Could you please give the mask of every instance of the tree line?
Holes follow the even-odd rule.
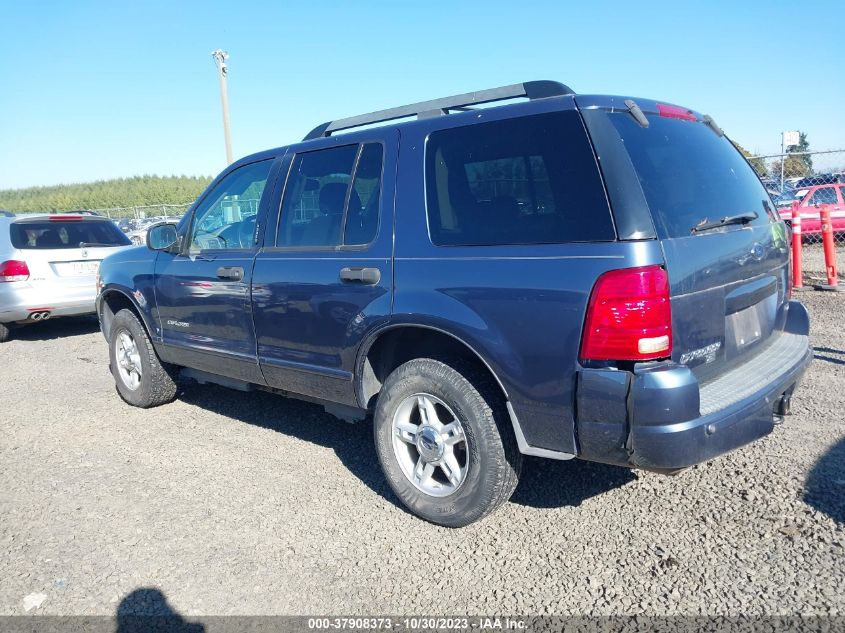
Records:
[[[162,176],[144,175],[139,176],[86,183],[36,187],[10,190],[0,190],[0,208],[18,212],[65,211],[165,204],[184,204],[194,201],[210,182],[211,177],[183,176]]]
[[[805,132],[799,132],[799,145],[786,146],[785,150],[787,154],[783,167],[784,174],[788,177],[804,177],[812,175],[814,172],[812,155],[808,154],[810,150],[809,141]],[[755,157],[735,141],[734,144],[746,158],[761,178],[778,176],[781,172],[781,160],[773,160],[769,166],[763,158]]]

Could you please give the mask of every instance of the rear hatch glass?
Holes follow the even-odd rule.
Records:
[[[87,220],[51,218],[47,219],[22,219],[10,224],[10,236],[13,247],[22,251],[26,262],[31,272],[30,283],[57,283],[75,285],[86,285],[97,272],[101,260],[118,248],[130,245],[132,241],[109,220]]]
[[[92,247],[113,247],[129,245],[131,241],[110,221],[78,221],[47,220],[45,221],[25,221],[15,222],[10,225],[10,235],[12,244],[15,248],[23,250],[32,249],[74,249],[84,245]]]
[[[624,142],[640,182],[660,239],[688,237],[695,228],[711,222],[746,214],[757,216],[745,224],[768,225],[771,220],[771,204],[768,193],[742,156],[725,137],[720,137],[704,124],[656,116],[649,118],[649,128],[642,128],[630,115],[620,114],[608,117]]]
[[[771,199],[757,176],[730,140],[690,111],[673,108],[672,113],[683,112],[685,119],[660,115],[657,103],[637,101],[649,124],[644,128],[628,110],[597,108],[583,110],[610,192],[631,181],[632,171],[641,191],[634,192],[644,201],[663,249],[670,282],[673,323],[673,360],[689,365],[703,379],[713,376],[761,349],[782,324],[788,279],[788,252],[785,228],[776,215]],[[614,154],[617,160],[603,160],[602,154]],[[623,161],[617,159],[622,152],[627,158]]]

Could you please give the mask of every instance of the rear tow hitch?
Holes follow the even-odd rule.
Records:
[[[773,413],[773,420],[775,424],[779,424],[783,422],[784,417],[790,413],[791,403],[791,393],[784,393],[779,397],[774,406]]]

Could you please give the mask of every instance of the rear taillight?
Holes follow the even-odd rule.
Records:
[[[7,260],[7,261],[0,263],[0,282],[7,282],[24,281],[29,278],[29,270],[26,262],[17,260]]]
[[[582,360],[648,360],[670,357],[672,348],[672,334],[668,276],[665,270],[658,266],[643,267],[610,271],[599,277],[592,291],[586,317],[580,355]]]

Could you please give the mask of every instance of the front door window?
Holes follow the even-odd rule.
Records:
[[[253,248],[258,210],[273,161],[269,159],[240,167],[226,176],[209,194],[195,212],[190,235],[189,252],[194,253],[206,251],[241,249],[249,249]]]

